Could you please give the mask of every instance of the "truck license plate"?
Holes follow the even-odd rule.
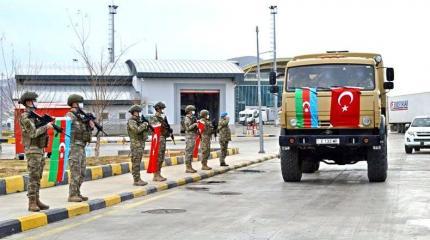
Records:
[[[336,139],[316,139],[316,143],[319,144],[338,144],[340,143],[340,139],[338,138],[334,138]]]

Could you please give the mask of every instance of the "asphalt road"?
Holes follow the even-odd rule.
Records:
[[[197,239],[328,239],[409,239],[430,239],[430,151],[409,155],[404,154],[401,135],[389,135],[389,173],[386,183],[372,183],[367,182],[366,163],[346,166],[331,166],[323,164],[317,174],[305,174],[301,183],[284,183],[281,177],[279,159],[269,161],[240,170],[233,171],[201,182],[173,189],[124,203],[108,209],[98,211],[10,237],[9,239]],[[242,143],[248,147],[241,151],[258,151],[258,140]],[[276,140],[271,140],[268,147],[275,149]]]

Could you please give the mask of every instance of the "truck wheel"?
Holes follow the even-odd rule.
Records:
[[[319,168],[319,164],[320,164],[319,160],[308,159],[304,159],[302,165],[302,172],[305,173],[312,173],[316,172]]]
[[[420,150],[420,148],[419,149],[418,147],[413,149],[417,152],[421,151]]]
[[[405,151],[407,154],[411,154],[413,150],[412,148],[405,146]]]
[[[387,160],[387,138],[385,135],[385,140],[383,144],[381,144],[381,148],[382,149],[378,150],[369,149],[367,155],[368,174],[368,178],[370,182],[383,182],[386,180],[387,176],[388,163]]]
[[[289,150],[285,150],[281,151],[281,168],[282,176],[285,182],[299,182],[301,181],[302,173],[302,169],[301,162],[299,158],[299,154],[297,149],[292,149],[292,148]]]

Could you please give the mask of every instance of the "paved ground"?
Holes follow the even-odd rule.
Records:
[[[411,155],[404,155],[401,135],[389,135],[389,174],[387,182],[370,184],[367,179],[365,162],[349,166],[330,166],[322,164],[320,171],[314,174],[305,174],[301,183],[284,183],[281,177],[278,159],[249,167],[248,170],[258,170],[262,172],[245,172],[238,170],[211,178],[203,182],[184,186],[118,205],[114,207],[60,222],[38,229],[13,236],[8,239],[134,239],[138,238],[155,239],[331,239],[430,239],[430,166],[429,151]],[[185,212],[165,214],[146,213],[146,210],[174,209]],[[257,141],[249,142],[246,152],[251,152],[258,149]],[[225,181],[225,183],[211,184],[207,181]],[[274,148],[276,140],[267,145]]]

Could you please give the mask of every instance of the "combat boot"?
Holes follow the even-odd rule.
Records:
[[[49,208],[49,206],[41,202],[39,197],[37,194],[36,203],[40,210],[48,210]]]
[[[37,197],[35,196],[30,196],[32,197],[28,197],[29,201],[28,211],[35,212],[39,212],[40,210],[39,206],[37,204]]]
[[[202,170],[212,170],[212,168],[210,168],[207,164],[207,162],[203,162],[205,163],[202,163]]]
[[[68,201],[69,202],[82,202],[82,198],[76,195],[72,196],[69,196]]]
[[[198,172],[194,169],[192,167],[191,163],[187,164],[186,165],[186,171],[184,172],[189,173],[194,173]]]
[[[219,164],[221,165],[219,166],[224,167],[228,167],[229,165],[224,162],[223,162]]]
[[[136,186],[144,186],[148,184],[148,183],[140,179],[136,181],[134,181],[133,185]]]
[[[89,198],[85,196],[79,195],[79,196],[82,200],[83,201],[88,201]]]
[[[153,181],[159,182],[166,181],[166,178],[162,177],[160,173],[161,172],[157,172],[155,173],[154,174]]]

